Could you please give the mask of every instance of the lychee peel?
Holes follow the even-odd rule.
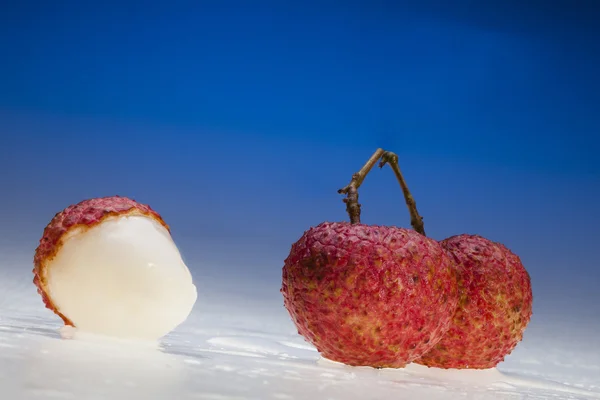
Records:
[[[503,245],[477,235],[462,234],[448,238],[440,242],[449,254],[457,271],[459,292],[459,303],[450,328],[440,342],[436,344],[432,350],[415,362],[431,367],[465,369],[485,369],[494,367],[510,354],[521,340],[532,315],[532,290],[529,275],[521,262],[520,258]]]
[[[323,357],[352,366],[362,366],[400,368],[420,357],[440,341],[448,329],[458,301],[456,276],[448,256],[437,242],[409,229],[338,222],[325,222],[310,229],[293,245],[283,267],[282,293],[285,305],[300,334],[317,348]]]
[[[86,200],[68,207],[56,214],[45,228],[34,256],[34,282],[45,306],[59,316],[65,324],[97,332],[126,336],[161,337],[187,318],[196,300],[196,290],[189,272],[172,240],[169,227],[158,213],[149,206],[125,197],[113,196]]]

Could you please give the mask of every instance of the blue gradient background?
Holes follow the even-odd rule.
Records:
[[[536,313],[598,321],[600,269],[598,260],[600,173],[600,34],[593,2],[530,2],[528,8],[511,1],[468,2],[422,1],[410,3],[377,1],[268,2],[262,1],[182,2],[105,1],[19,2],[0,6],[0,250],[32,254],[46,223],[63,207],[89,197],[121,194],[152,205],[167,221],[196,279],[220,279],[244,283],[245,288],[262,287],[277,298],[282,264],[290,246],[305,229],[324,220],[346,220],[342,198],[336,192],[379,146],[396,152],[430,237],[438,239],[462,232],[477,233],[507,245],[521,257],[533,280]],[[409,226],[408,213],[390,168],[373,171],[362,188],[363,222]]]

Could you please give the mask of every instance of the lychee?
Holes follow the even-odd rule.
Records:
[[[197,293],[191,274],[171,236],[169,227],[158,213],[148,206],[125,197],[113,196],[86,200],[71,206],[56,214],[45,228],[34,258],[34,281],[46,307],[61,317],[65,324],[88,332],[113,336],[154,340],[167,334],[187,319],[196,301]]]
[[[462,234],[445,239],[441,243],[452,259],[458,275],[459,301],[457,310],[453,317],[451,327],[441,341],[434,346],[432,350],[415,362],[431,367],[466,369],[464,368],[483,369],[494,367],[506,357],[517,345],[521,340],[532,315],[532,290],[529,276],[519,257],[502,244],[496,243],[477,235]]]
[[[419,357],[434,346],[447,331],[457,303],[457,286],[450,260],[438,243],[412,230],[402,228],[339,222],[324,222],[310,229],[294,244],[283,268],[282,292],[285,305],[300,335],[315,346],[324,358],[354,366],[362,366],[399,368]]]

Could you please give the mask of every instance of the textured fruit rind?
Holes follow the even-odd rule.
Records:
[[[453,319],[453,324],[442,340],[428,353],[415,362],[431,367],[465,369],[484,369],[494,367],[510,353],[522,339],[524,331],[532,315],[532,290],[529,275],[518,257],[502,244],[496,243],[477,235],[462,234],[445,239],[441,243],[453,259],[457,272],[459,288],[459,305]]]
[[[120,215],[144,215],[154,219],[161,224],[169,231],[169,228],[160,215],[149,206],[128,198],[119,196],[106,197],[89,199],[68,207],[56,214],[45,228],[34,256],[34,277],[33,281],[46,307],[54,312],[63,320],[65,324],[73,326],[72,322],[58,310],[47,293],[46,264],[52,260],[63,245],[62,238],[71,230],[77,228],[90,228],[98,224],[108,217]]]
[[[323,357],[349,365],[399,368],[419,357],[439,341],[447,330],[458,301],[455,272],[447,255],[437,242],[409,229],[369,225],[325,222],[310,229],[293,245],[283,267],[282,292],[285,305],[300,334],[317,348]]]

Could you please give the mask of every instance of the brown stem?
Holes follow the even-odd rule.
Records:
[[[346,204],[346,210],[350,218],[351,224],[360,224],[360,205],[358,202],[358,189],[363,182],[366,176],[373,167],[382,156],[385,153],[383,149],[379,148],[373,154],[365,164],[358,172],[354,173],[349,184],[343,188],[338,190],[338,193],[348,195],[344,200]]]
[[[411,225],[415,231],[425,236],[423,217],[418,214],[416,203],[410,192],[401,172],[398,162],[398,156],[394,153],[387,151],[385,151],[381,157],[379,167],[382,168],[385,164],[389,164],[393,171],[402,189],[407,207],[409,211],[411,219]]]

